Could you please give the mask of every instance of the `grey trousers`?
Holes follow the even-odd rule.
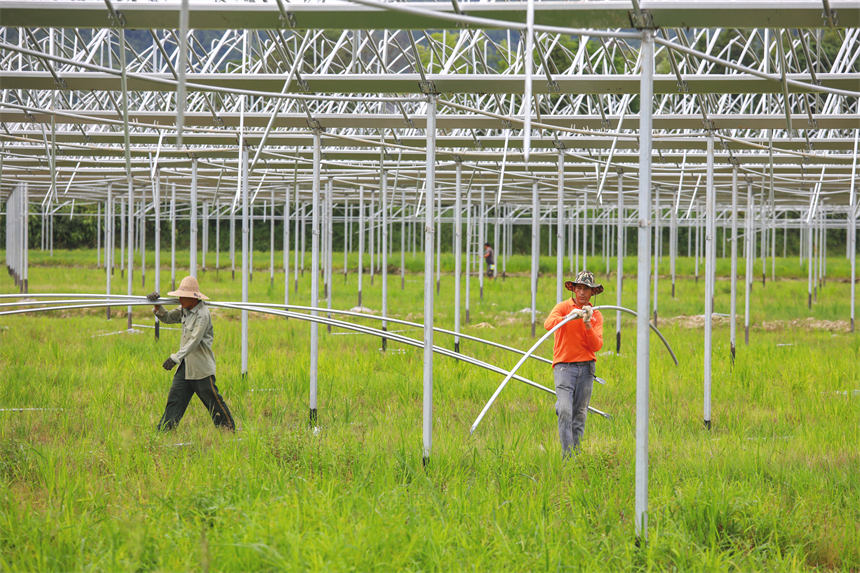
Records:
[[[584,433],[587,410],[590,400],[595,372],[595,361],[572,363],[558,363],[553,368],[554,380],[557,397],[556,406],[559,434],[563,457],[567,457],[574,451],[579,448],[580,441]]]
[[[215,426],[235,431],[235,424],[229,409],[217,388],[214,375],[198,380],[190,380],[185,378],[185,361],[183,360],[177,369],[173,379],[164,413],[157,426],[158,430],[171,430],[177,426],[182,418],[192,397],[196,393],[209,413]]]

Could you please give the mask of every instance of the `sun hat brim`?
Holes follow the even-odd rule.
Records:
[[[200,292],[196,292],[183,290],[177,290],[166,293],[169,296],[183,297],[192,298],[196,298],[200,300],[209,300],[209,297]]]
[[[567,290],[573,292],[574,290],[574,285],[579,284],[592,288],[593,292],[592,295],[597,295],[601,294],[604,290],[603,285],[599,284],[595,284],[593,285],[581,282],[577,283],[573,281],[565,281],[564,285]]]

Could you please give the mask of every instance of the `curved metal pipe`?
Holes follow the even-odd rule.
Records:
[[[423,324],[384,316],[373,315],[343,310],[296,305],[288,305],[273,303],[253,303],[255,306],[309,311],[315,310],[330,313],[389,322],[423,329]],[[89,294],[64,293],[64,294],[12,295],[0,295],[0,299],[7,298],[38,298],[61,297],[96,298],[104,300],[123,300],[140,298],[139,296],[119,295]],[[434,332],[446,334],[481,343],[522,355],[525,351],[486,339],[434,326]],[[146,304],[157,304],[164,305],[176,303],[177,298],[163,298],[154,303],[146,300]],[[9,306],[19,306],[40,304],[37,300],[18,303],[0,303],[0,307]],[[552,360],[532,354],[531,358],[552,365]],[[51,305],[64,301],[51,301]]]
[[[314,316],[271,308],[262,307],[254,304],[210,302],[206,304],[216,308],[224,308],[264,313],[335,326],[341,328],[388,339],[393,341],[420,348],[424,347],[424,342],[394,333],[332,319],[321,316]],[[115,298],[122,300],[74,305],[48,306],[47,307],[22,309],[0,312],[0,316],[60,310],[95,308],[110,306],[147,306],[157,304],[169,304],[163,298],[154,303],[145,299],[139,302],[127,300],[131,298],[141,298],[119,294]],[[433,352],[483,368],[499,374],[507,374],[506,370],[502,368],[468,356],[434,345]],[[555,395],[553,390],[520,376],[512,376],[516,380],[550,394]],[[611,416],[597,409],[589,407],[590,411],[607,418]]]
[[[470,429],[470,435],[473,433],[508,382],[529,356],[552,334],[569,321],[576,319],[582,318],[583,313],[574,311],[545,333],[526,353],[511,370],[506,377],[498,387],[477,417]],[[614,310],[628,313],[638,317],[636,312],[623,307],[611,305],[601,305],[592,308],[595,310]],[[658,335],[668,350],[677,366],[678,362],[668,343],[656,327],[650,324],[649,325]]]

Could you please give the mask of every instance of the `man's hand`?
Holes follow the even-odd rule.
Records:
[[[594,312],[592,306],[585,306],[583,309],[584,314],[583,315],[583,321],[587,329],[591,327],[591,320]]]
[[[157,302],[160,297],[159,291],[155,291],[145,296],[150,302]]]
[[[172,358],[168,357],[164,362],[162,366],[165,370],[169,371],[173,369],[177,364]]]

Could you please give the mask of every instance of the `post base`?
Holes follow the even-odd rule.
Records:
[[[711,428],[711,420],[703,420],[704,425],[710,432]]]
[[[317,424],[318,420],[317,409],[315,408],[311,408],[313,409],[309,409],[309,425],[314,428]]]
[[[621,332],[617,332],[616,335],[616,354],[620,354],[621,352]]]

